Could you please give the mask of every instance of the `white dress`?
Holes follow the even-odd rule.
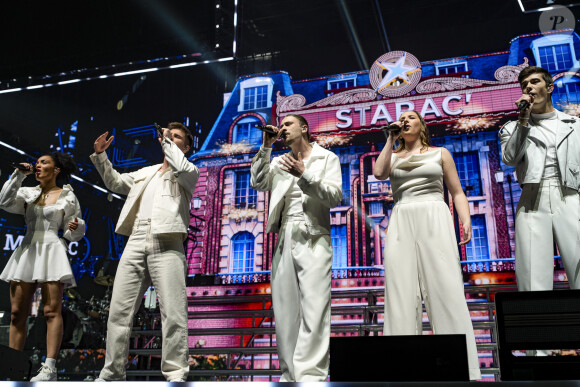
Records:
[[[390,177],[395,205],[390,216],[385,243],[385,298],[384,335],[422,335],[422,300],[423,298],[434,334],[466,334],[470,380],[476,380],[481,378],[474,332],[464,293],[463,280],[453,222],[449,208],[443,199],[443,174],[441,154],[441,148],[421,154],[415,154],[403,159],[393,153]]]
[[[70,185],[65,185],[55,204],[44,206],[38,206],[33,203],[41,193],[40,187],[20,187],[25,175],[16,171],[4,185],[0,194],[0,208],[12,213],[24,214],[27,227],[27,231],[20,245],[13,253],[0,276],[1,280],[8,282],[12,281],[33,283],[40,282],[59,281],[63,283],[65,288],[77,286],[74,278],[67,254],[67,246],[64,240],[58,237],[58,230],[63,228],[63,237],[71,241],[79,241],[84,235],[85,223],[81,218],[80,207]],[[76,231],[70,231],[67,224],[76,217],[79,223]]]

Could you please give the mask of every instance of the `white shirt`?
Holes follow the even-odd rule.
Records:
[[[297,185],[298,178],[293,176],[292,179],[292,183],[289,189],[284,197],[284,207],[282,215],[284,217],[299,217],[303,215],[302,196],[302,189]],[[307,166],[309,159],[303,159],[303,163]]]
[[[536,123],[540,130],[538,131],[543,140],[546,145],[547,150],[544,169],[542,179],[551,179],[559,177],[556,149],[556,134],[558,122],[556,110],[552,111],[552,112],[540,114],[532,114],[533,121]]]
[[[141,196],[137,216],[138,219],[151,219],[152,215],[152,211],[155,193],[159,185],[162,174],[167,171],[167,168],[164,172],[158,171],[151,179],[145,188]]]
[[[303,214],[302,201],[302,190],[298,186],[296,182],[297,178],[293,176],[293,181],[289,189],[284,197],[284,207],[282,217],[288,217],[297,216]]]

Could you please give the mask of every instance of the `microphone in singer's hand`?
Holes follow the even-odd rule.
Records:
[[[380,127],[380,130],[385,131],[400,131],[402,128],[399,126],[395,124],[391,124],[389,125],[388,125]]]
[[[164,137],[164,133],[162,128],[156,123],[154,123],[154,124],[159,135],[159,137],[163,138]]]
[[[32,169],[30,168],[25,166],[18,163],[10,162],[12,163],[10,163],[12,167],[20,170],[21,171],[26,172]]]
[[[275,135],[276,133],[275,131],[268,127],[264,125],[255,125],[255,127],[261,130],[266,133]]]
[[[520,111],[524,110],[528,108],[530,104],[528,101],[524,100],[521,100],[517,106],[518,111]]]
[[[386,140],[388,140],[391,132],[397,134],[395,133],[400,132],[401,129],[402,128],[397,125],[393,124],[388,124],[390,125],[383,126],[379,128],[383,133],[385,136]]]

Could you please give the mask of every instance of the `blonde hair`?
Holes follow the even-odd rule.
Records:
[[[421,150],[431,147],[429,130],[428,129],[426,122],[419,112],[415,110],[407,110],[415,113],[419,119],[421,124],[420,140],[422,145]],[[397,140],[398,145],[395,150],[395,154],[405,149],[405,142],[404,138],[400,136]]]

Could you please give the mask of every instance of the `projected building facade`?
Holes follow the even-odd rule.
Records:
[[[453,155],[462,185],[468,197],[472,217],[473,239],[460,252],[465,279],[472,284],[513,282],[514,230],[513,214],[520,192],[514,170],[501,162],[497,133],[502,124],[516,116],[514,101],[522,94],[516,76],[527,65],[539,65],[548,69],[554,76],[556,87],[553,97],[555,107],[573,114],[578,113],[580,94],[580,74],[568,71],[577,66],[580,43],[577,33],[560,31],[547,34],[530,34],[513,39],[507,51],[424,62],[403,51],[385,54],[376,60],[370,70],[294,81],[288,73],[281,71],[240,77],[200,151],[192,157],[201,173],[192,208],[192,227],[195,243],[189,242],[188,259],[189,274],[219,274],[225,283],[252,283],[268,281],[276,236],[264,233],[268,210],[268,193],[257,192],[248,185],[251,159],[261,144],[261,132],[253,125],[280,122],[284,115],[291,113],[302,114],[308,121],[315,141],[339,155],[343,174],[343,202],[331,211],[333,249],[333,279],[382,277],[384,236],[393,203],[389,181],[377,181],[372,174],[372,166],[386,140],[379,128],[398,118],[402,112],[411,109],[419,111],[427,121],[434,145],[446,147]],[[289,151],[275,144],[273,155]],[[565,280],[563,272],[556,270],[556,280]]]

